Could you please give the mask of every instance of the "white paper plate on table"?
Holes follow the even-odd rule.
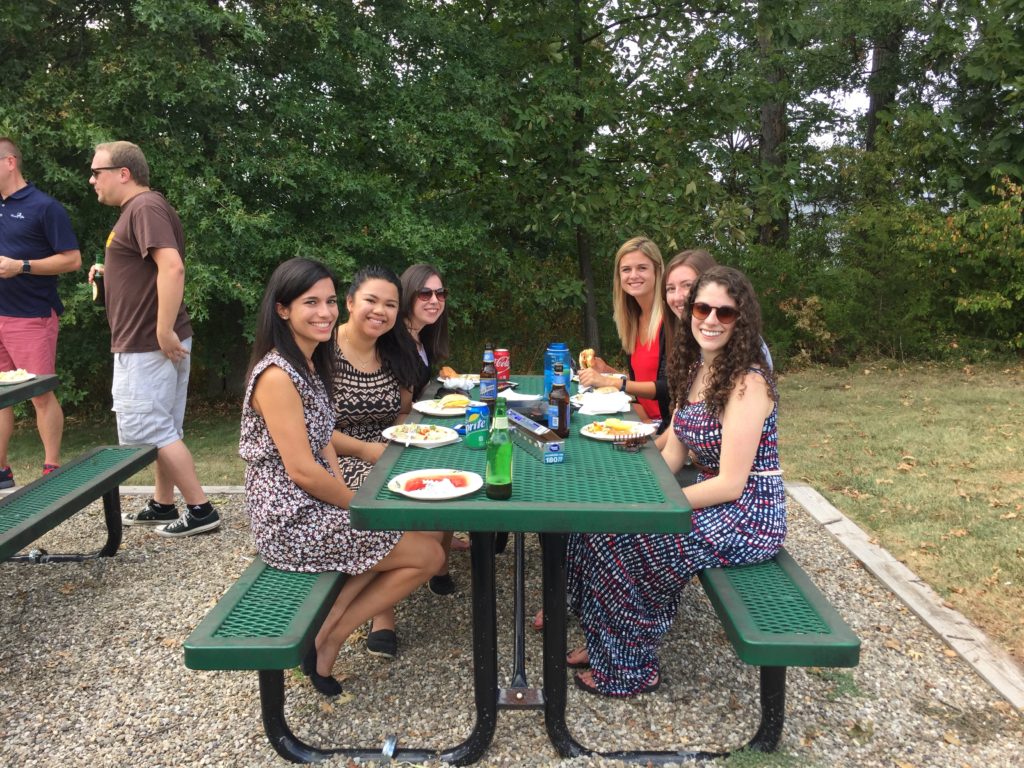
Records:
[[[0,372],[0,385],[11,385],[21,383],[36,378],[36,374],[28,372],[24,369],[16,369],[18,370]]]
[[[519,402],[534,401],[540,399],[542,395],[536,394],[523,394],[515,392],[513,389],[509,388],[499,392],[497,397],[506,399],[507,402]]]
[[[392,478],[387,485],[389,490],[413,499],[427,501],[443,500],[456,498],[474,493],[483,486],[483,478],[477,473],[444,468],[409,471]]]
[[[439,404],[439,400],[424,400],[413,403],[413,408],[419,412],[428,415],[446,417],[457,417],[465,414],[465,406],[449,408],[442,408]]]
[[[427,448],[439,447],[457,442],[459,437],[455,430],[443,426],[419,423],[421,424],[402,424],[389,427],[383,430],[382,435],[387,439],[408,446]]]
[[[581,427],[580,434],[595,440],[611,442],[617,440],[623,440],[631,437],[650,436],[656,432],[656,426],[650,423],[622,420],[631,426],[628,432],[605,430],[603,421],[596,421]]]
[[[600,393],[593,391],[588,391],[584,393],[574,395],[569,399],[573,405],[580,409],[580,413],[584,415],[595,415],[621,413],[630,411],[632,406],[632,397],[625,393],[620,391],[609,393]]]

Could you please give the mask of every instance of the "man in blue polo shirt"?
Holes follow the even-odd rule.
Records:
[[[80,269],[81,255],[67,212],[58,202],[25,181],[21,171],[21,154],[15,143],[7,137],[0,137],[0,371],[23,369],[36,374],[54,374],[59,318],[64,309],[57,292],[58,274]],[[45,452],[43,475],[59,467],[63,425],[63,411],[53,391],[31,398],[35,408],[37,426]],[[14,425],[13,408],[0,409],[0,488],[13,487],[14,477],[8,463],[7,450]]]

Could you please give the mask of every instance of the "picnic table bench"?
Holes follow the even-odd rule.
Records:
[[[185,666],[199,670],[256,670],[258,674],[262,720],[267,739],[282,757],[297,763],[315,762],[339,754],[366,759],[390,758],[414,762],[438,758],[459,765],[468,763],[463,745],[442,752],[397,748],[398,736],[390,736],[380,748],[322,748],[305,744],[291,732],[284,715],[284,671],[300,664],[344,582],[344,573],[306,574],[275,570],[257,558],[216,604],[184,643]],[[746,749],[774,752],[782,735],[785,713],[786,668],[792,666],[853,667],[859,662],[859,640],[791,556],[784,549],[774,559],[760,564],[705,570],[699,578],[739,659],[760,669],[761,724]],[[621,751],[600,753],[608,758],[650,763],[721,757],[728,752]],[[563,757],[594,753],[575,742],[566,731],[555,746]]]
[[[156,447],[149,445],[103,446],[92,449],[69,463],[0,499],[0,561],[9,560],[32,562],[78,561],[116,554],[122,538],[122,527],[119,485],[156,458]],[[20,556],[16,553],[94,501],[102,497],[108,539],[98,551],[88,554],[51,554],[39,549]]]

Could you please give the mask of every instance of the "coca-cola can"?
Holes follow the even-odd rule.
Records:
[[[506,381],[510,379],[510,353],[508,349],[500,348],[494,350],[495,365],[497,372],[497,379]]]

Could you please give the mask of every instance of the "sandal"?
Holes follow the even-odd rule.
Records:
[[[579,689],[592,695],[611,698],[624,698],[656,691],[660,686],[661,680],[660,675],[652,682],[646,684],[639,689],[631,693],[624,694],[612,693],[607,693],[598,689],[595,684],[586,684],[579,673],[573,675],[574,684]]]

